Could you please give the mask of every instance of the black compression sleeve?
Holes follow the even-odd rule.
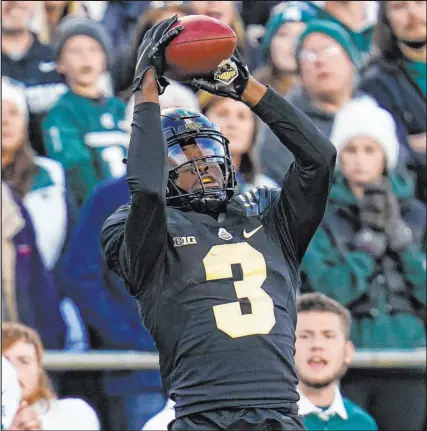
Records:
[[[137,293],[152,280],[166,250],[166,235],[167,231],[166,216],[166,186],[168,177],[167,162],[167,149],[162,133],[159,104],[154,103],[141,103],[135,107],[130,144],[128,153],[127,172],[127,179],[132,198],[129,214],[125,224],[124,247],[124,260],[128,281],[132,286],[133,294]]]
[[[329,140],[314,124],[305,114],[288,102],[276,92],[270,88],[253,110],[272,130],[282,143],[293,153],[295,160],[287,172],[278,203],[274,209],[277,228],[281,236],[282,244],[291,238],[292,253],[297,261],[301,260],[312,237],[323,217],[333,177],[336,155],[336,149]]]

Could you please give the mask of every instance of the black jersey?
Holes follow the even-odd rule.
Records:
[[[271,89],[253,110],[271,126],[294,153],[297,160],[288,173],[282,190],[259,188],[234,197],[228,204],[226,213],[217,220],[208,215],[167,208],[165,202],[164,162],[166,149],[162,139],[158,109],[154,104],[144,103],[136,108],[128,162],[128,180],[132,194],[132,203],[117,210],[104,224],[101,242],[107,264],[125,280],[128,290],[137,300],[143,322],[152,335],[159,351],[162,378],[169,397],[176,402],[175,408],[177,417],[203,411],[228,407],[255,407],[276,408],[298,400],[294,355],[296,314],[295,298],[299,280],[299,265],[310,240],[323,216],[333,172],[335,152],[328,140],[299,112]],[[293,146],[287,140],[293,135],[297,141]],[[286,114],[293,114],[292,122],[285,120]]]

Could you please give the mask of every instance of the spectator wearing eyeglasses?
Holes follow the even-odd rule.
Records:
[[[336,23],[318,20],[311,20],[299,38],[296,48],[296,60],[300,76],[301,84],[294,88],[286,97],[295,106],[305,113],[326,136],[330,135],[335,115],[347,102],[361,94],[355,89],[356,73],[360,60],[359,53],[348,34]],[[293,156],[278,142],[269,128],[264,128],[258,147],[262,172],[279,184],[283,182],[287,169],[294,160]]]

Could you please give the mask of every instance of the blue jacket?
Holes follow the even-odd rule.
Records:
[[[100,183],[82,207],[80,217],[73,230],[68,247],[63,258],[63,264],[61,272],[66,293],[79,307],[83,320],[91,332],[92,349],[131,350],[157,352],[151,337],[141,323],[136,302],[127,292],[121,279],[105,267],[100,248],[100,234],[103,223],[117,208],[131,200],[125,176]],[[107,372],[103,375],[106,391],[111,395],[120,395],[126,393],[136,393],[145,390],[161,390],[160,374],[156,371],[124,371]]]
[[[15,284],[19,318],[21,322],[37,330],[40,335],[45,348],[63,350],[66,332],[66,327],[60,312],[60,294],[50,273],[46,270],[37,247],[34,229],[28,212],[18,197],[12,196],[19,207],[26,226],[13,238],[16,251]]]

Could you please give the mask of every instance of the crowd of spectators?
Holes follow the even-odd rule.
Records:
[[[329,137],[338,150],[336,174],[324,220],[312,241],[303,260],[301,293],[321,292],[350,310],[353,320],[350,338],[356,349],[425,349],[426,267],[426,1],[7,1],[2,3],[2,322],[20,322],[38,331],[41,343],[34,334],[12,324],[4,334],[33,344],[39,368],[43,348],[79,352],[104,349],[156,352],[153,341],[140,322],[136,303],[126,292],[122,281],[105,267],[99,245],[101,225],[113,211],[130,200],[123,161],[126,156],[134,104],[131,87],[138,47],[146,31],[159,21],[172,15],[206,14],[227,24],[236,32],[239,49],[257,80],[275,89],[311,118],[318,128]],[[258,185],[280,186],[294,157],[243,103],[197,91],[187,84],[173,82],[160,98],[162,108],[179,105],[202,112],[221,127],[229,142],[241,192]],[[46,400],[55,400],[56,395],[83,397],[95,410],[105,429],[139,429],[166,405],[158,371],[109,370],[94,373],[52,373],[53,388],[46,392]],[[380,429],[422,430],[427,407],[422,369],[397,372],[361,369],[342,385],[343,393],[374,416]],[[5,348],[20,346],[14,338]]]

